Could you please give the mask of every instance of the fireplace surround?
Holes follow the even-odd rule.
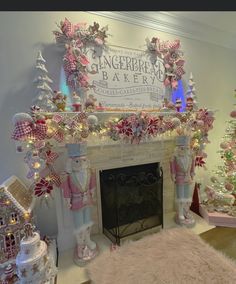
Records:
[[[92,234],[103,234],[102,206],[101,203],[100,172],[106,170],[155,163],[159,163],[159,164],[163,171],[163,224],[165,228],[165,215],[174,211],[174,203],[175,197],[174,184],[171,180],[169,166],[169,162],[175,147],[174,137],[170,136],[166,136],[153,140],[135,145],[129,144],[123,144],[116,142],[108,144],[96,145],[92,142],[88,147],[87,155],[92,167],[96,170],[97,186],[96,203],[93,209],[93,214],[92,218],[94,222],[94,225],[92,230]],[[61,251],[74,247],[75,241],[73,234],[73,222],[71,214],[67,204],[62,195],[61,189],[60,190],[55,191],[55,199],[58,228],[58,246]]]

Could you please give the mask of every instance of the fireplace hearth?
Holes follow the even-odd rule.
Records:
[[[101,199],[102,219],[103,233],[113,242],[119,245],[122,239],[129,236],[145,230],[159,226],[163,226],[163,172],[159,162],[139,165],[131,166],[100,171],[100,185]]]

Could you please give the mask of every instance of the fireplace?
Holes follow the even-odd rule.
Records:
[[[163,227],[165,227],[166,217],[168,213],[174,212],[174,184],[171,178],[169,168],[169,161],[173,153],[175,143],[172,137],[165,137],[165,138],[136,145],[112,143],[108,145],[94,145],[88,147],[88,157],[92,166],[96,172],[97,183],[96,190],[96,201],[93,210],[92,218],[94,222],[94,226],[92,228],[92,234],[102,234],[104,230],[103,229],[101,195],[101,184],[100,179],[102,172],[106,172],[107,170],[116,169],[127,167],[132,167],[137,165],[150,164],[156,164],[156,170],[159,166],[159,176],[163,181],[163,214],[163,219],[164,224]],[[55,200],[58,223],[58,246],[61,251],[75,247],[75,239],[73,234],[70,233],[73,231],[73,219],[61,191],[59,190],[54,192],[55,196]],[[155,231],[157,227],[155,227],[149,231]],[[111,238],[116,242],[115,237]],[[164,174],[162,178],[162,168]],[[160,226],[162,220],[160,218]],[[137,221],[133,223],[136,225]],[[148,233],[149,229],[145,231]]]
[[[159,226],[163,226],[163,173],[159,163],[150,163],[148,164],[137,165],[106,170],[102,170],[99,172],[100,176],[100,187],[101,201],[102,219],[103,233],[113,242],[119,244],[122,239],[126,237],[151,228]]]

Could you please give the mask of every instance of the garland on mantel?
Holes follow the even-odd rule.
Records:
[[[57,188],[61,183],[60,173],[55,170],[54,164],[59,155],[55,150],[58,145],[64,146],[67,143],[79,143],[83,141],[88,141],[89,135],[96,136],[99,141],[106,137],[116,141],[122,141],[133,144],[138,144],[170,132],[176,135],[182,134],[186,132],[191,132],[192,139],[191,143],[191,147],[194,151],[196,156],[196,166],[204,167],[206,155],[204,151],[205,144],[209,143],[208,138],[208,132],[213,126],[214,117],[213,112],[206,109],[199,109],[198,111],[184,113],[172,112],[153,114],[143,112],[133,113],[124,113],[119,117],[117,116],[101,123],[95,115],[82,112],[74,113],[46,113],[38,112],[31,114],[16,114],[14,117],[15,124],[12,137],[16,142],[18,151],[26,152],[25,161],[29,168],[27,177],[34,180],[34,192],[36,196],[48,196],[56,185]]]

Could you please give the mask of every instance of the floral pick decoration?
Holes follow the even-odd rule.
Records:
[[[87,67],[89,63],[88,57],[86,56],[85,49],[88,45],[103,47],[107,38],[107,34],[108,26],[101,28],[99,24],[95,22],[91,25],[87,27],[87,24],[85,23],[72,24],[66,17],[65,20],[60,22],[60,25],[58,25],[59,31],[53,31],[57,44],[63,44],[65,48],[65,53],[63,59],[63,64],[66,77],[66,81],[68,85],[75,91],[78,87],[86,89],[92,87],[89,83],[88,71]]]
[[[134,113],[128,116],[122,118],[117,122],[112,123],[110,120],[108,134],[112,140],[117,140],[121,139],[132,144],[139,144],[140,142],[164,133],[169,130],[172,131],[176,125],[172,118],[168,117],[164,118],[162,115],[158,116],[151,115],[147,113],[142,112],[138,113]]]
[[[34,191],[36,196],[40,197],[41,196],[46,194],[50,194],[50,193],[53,189],[53,187],[52,182],[51,182],[45,178],[41,178],[39,181],[39,182],[36,183]]]
[[[173,42],[167,41],[162,41],[157,37],[153,37],[151,41],[148,39],[146,39],[147,47],[147,51],[153,55],[158,57],[162,59],[164,64],[165,70],[165,74],[164,85],[167,86],[171,86],[171,88],[176,89],[177,89],[178,85],[178,80],[180,80],[185,73],[184,69],[184,65],[185,61],[183,58],[183,53],[180,49],[180,40],[174,40]]]

